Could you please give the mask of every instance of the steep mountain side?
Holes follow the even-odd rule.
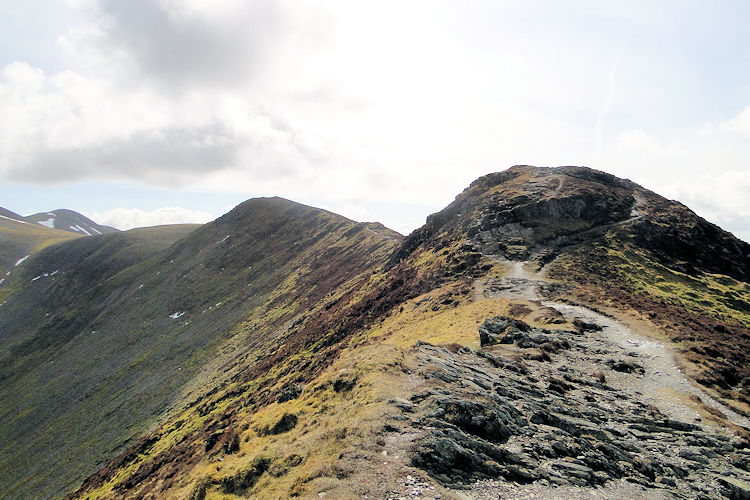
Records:
[[[371,389],[385,387],[401,369],[400,352],[415,334],[394,341],[380,342],[377,327],[399,307],[421,295],[436,289],[441,301],[455,294],[456,300],[445,300],[444,304],[468,303],[470,280],[467,261],[446,258],[448,251],[434,257],[431,250],[413,255],[403,263],[378,268],[354,280],[344,282],[312,302],[308,297],[314,283],[304,280],[305,287],[293,287],[302,304],[294,321],[286,324],[281,335],[249,357],[242,351],[229,363],[227,385],[204,383],[193,401],[169,417],[88,480],[74,496],[87,497],[189,497],[193,488],[199,491],[213,486],[213,479],[201,479],[211,465],[236,453],[225,477],[232,484],[223,491],[247,492],[254,481],[233,476],[268,466],[263,450],[269,450],[281,461],[275,477],[285,476],[282,481],[264,484],[272,489],[255,493],[261,496],[282,497],[311,490],[305,483],[334,473],[348,479],[349,474],[331,468],[331,460],[355,441],[359,446],[381,419],[382,398]],[[380,225],[360,225],[343,234],[344,242],[327,241],[327,253],[337,254],[351,237],[363,232],[374,235],[385,231]],[[251,315],[240,328],[255,329],[260,319],[275,315],[285,304],[274,297],[260,315]],[[391,232],[384,232],[393,244],[387,254],[381,254],[383,265],[399,243]],[[476,322],[485,313],[474,311],[461,324]],[[256,437],[250,445],[239,443],[244,430],[247,438]],[[439,307],[434,298],[421,307]],[[329,269],[352,263],[349,258]],[[235,453],[239,448],[251,451]],[[309,437],[295,440],[309,432]],[[285,474],[293,467],[295,474]]]
[[[34,223],[42,225],[46,227],[69,231],[89,236],[118,232],[119,230],[115,228],[99,224],[77,212],[66,209],[58,209],[50,212],[43,212],[27,216],[24,220]]]
[[[578,167],[548,169],[520,166],[478,179],[445,210],[428,218],[427,224],[408,237],[394,258],[400,259],[417,248],[441,247],[466,238],[462,251],[515,260],[532,260],[563,285],[550,291],[554,297],[581,301],[603,309],[617,309],[677,343],[687,370],[704,385],[716,391],[743,412],[749,412],[750,367],[747,357],[750,352],[750,245],[697,216],[682,204],[670,201],[633,183],[605,173]]]
[[[46,497],[68,490],[99,463],[149,427],[171,407],[188,403],[207,390],[218,390],[231,377],[269,355],[296,324],[306,320],[302,313],[334,292],[343,293],[358,281],[367,281],[374,267],[386,260],[401,237],[375,224],[359,224],[327,212],[275,198],[250,200],[210,224],[171,239],[157,228],[87,238],[48,249],[33,258],[3,292],[0,331],[5,332],[0,349],[5,360],[0,400],[3,416],[0,433],[12,438],[3,443],[1,468],[6,495]]]
[[[0,370],[0,379],[23,372],[22,364],[37,365],[36,358],[44,359],[46,348],[62,346],[85,325],[89,324],[96,308],[103,308],[104,304],[92,305],[102,300],[99,287],[122,271],[163,251],[176,241],[195,230],[199,225],[174,225],[143,228],[115,234],[101,239],[92,239],[73,236],[69,244],[52,246],[26,260],[11,277],[6,288],[0,292],[4,304],[2,321],[5,326],[0,334],[0,351],[6,356]]]
[[[256,357],[233,356],[224,385],[209,381],[189,388],[195,399],[169,415],[70,495],[76,498],[311,498],[390,497],[457,498],[467,492],[473,498],[586,496],[595,493],[603,498],[668,498],[672,495],[712,498],[746,494],[750,475],[747,445],[749,422],[690,384],[671,359],[671,348],[653,339],[669,340],[670,325],[661,320],[679,320],[678,301],[652,317],[640,306],[653,303],[655,290],[703,309],[730,350],[746,306],[747,246],[681,207],[626,181],[591,169],[515,167],[477,180],[442,212],[433,215],[392,253],[388,265],[315,301]],[[677,280],[684,289],[670,291],[655,278]],[[692,234],[711,235],[718,245],[699,245]],[[709,353],[699,357],[703,372],[711,372]],[[242,328],[255,328],[259,317],[249,317]],[[621,322],[593,310],[598,308],[612,312]],[[714,342],[700,322],[693,326]],[[263,314],[272,314],[280,304],[274,302]],[[731,353],[743,356],[737,343]]]
[[[478,180],[403,242],[378,225],[359,224],[276,199],[251,201],[157,255],[114,276],[102,297],[112,297],[112,311],[146,297],[135,313],[116,317],[120,325],[164,322],[152,330],[142,327],[144,343],[138,354],[156,362],[169,381],[156,386],[162,393],[149,400],[138,387],[154,387],[150,365],[121,364],[121,377],[140,374],[140,383],[123,386],[107,380],[96,392],[97,404],[150,404],[155,419],[117,455],[69,496],[75,498],[317,498],[390,497],[457,498],[600,496],[604,498],[734,497],[749,493],[748,420],[686,379],[714,373],[712,363],[726,363],[741,373],[748,246],[682,208],[628,181],[588,169],[516,167]],[[672,330],[683,321],[709,341],[685,350]],[[697,245],[691,234],[714,236],[720,245]],[[725,400],[742,412],[739,386]],[[726,357],[714,360],[706,349],[726,345]],[[673,347],[682,349],[683,372],[672,359]],[[205,339],[198,352],[189,350],[195,337]],[[161,349],[184,352],[170,359]],[[309,232],[325,226],[325,234]]]
[[[0,214],[0,279],[6,281],[0,281],[0,288],[7,282],[8,274],[13,272],[14,268],[24,262],[22,259],[50,245],[79,237],[79,235],[65,231],[51,229],[24,221],[24,217],[16,218],[17,214],[6,211],[7,216]]]
[[[65,488],[71,472],[98,445],[77,439],[97,433],[96,426],[107,428],[103,423],[88,419],[97,416],[97,404],[106,409],[112,405],[92,399],[99,377],[109,369],[106,352],[121,345],[122,339],[95,336],[99,324],[112,331],[112,325],[107,326],[108,305],[104,299],[110,281],[120,272],[151,257],[197,228],[194,224],[140,229],[94,238],[83,238],[73,233],[33,226],[37,230],[68,234],[73,241],[49,247],[30,257],[12,273],[6,287],[0,290],[0,370],[0,410],[2,414],[1,432],[4,437],[0,455],[4,494],[13,497],[33,495],[46,496]]]

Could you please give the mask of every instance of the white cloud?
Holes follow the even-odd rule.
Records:
[[[86,179],[128,179],[175,187],[213,171],[239,167],[248,176],[264,177],[270,175],[284,178],[318,157],[313,143],[305,142],[236,95],[188,95],[177,98],[146,89],[126,91],[101,80],[92,79],[68,70],[50,77],[25,63],[12,63],[3,70],[0,85],[0,115],[5,118],[0,124],[0,175],[8,180],[56,184]]]
[[[426,212],[440,209],[477,176],[518,164],[582,164],[636,180],[651,188],[672,188],[676,196],[688,196],[709,168],[717,172],[743,172],[750,163],[750,108],[727,122],[695,111],[701,103],[690,93],[718,83],[699,79],[682,54],[670,52],[694,32],[682,9],[665,4],[654,8],[642,1],[620,5],[582,0],[561,6],[555,3],[413,1],[356,2],[349,0],[132,0],[66,0],[90,21],[60,34],[59,45],[67,70],[45,72],[29,63],[6,64],[0,83],[0,180],[48,184],[93,180],[129,180],[169,188],[284,196],[301,201],[325,200],[348,214],[386,219],[370,207],[377,203],[414,207],[402,217],[389,215],[391,223],[403,232],[423,221]],[[743,81],[723,74],[721,82]]]
[[[276,45],[283,42],[290,28],[284,25],[291,16],[288,3],[268,0],[252,0],[247,2],[227,1],[209,4],[201,1],[179,2],[172,0],[130,0],[124,3],[118,0],[101,0],[99,4],[100,12],[98,35],[79,39],[77,44],[96,43],[96,48],[84,47],[90,50],[119,55],[119,64],[130,63],[137,76],[165,84],[170,91],[206,85],[234,86],[241,85],[264,70],[266,59],[274,54]]]
[[[608,152],[610,164],[621,171],[628,170],[636,173],[638,178],[649,179],[652,184],[673,184],[677,182],[689,182],[703,175],[716,176],[747,171],[750,157],[750,143],[743,137],[735,133],[735,125],[743,119],[747,111],[742,111],[737,117],[715,124],[710,122],[697,124],[691,128],[685,126],[681,127],[680,134],[672,134],[668,139],[639,128],[621,131],[616,137],[613,148]]]
[[[743,134],[750,137],[750,106],[748,106],[735,117],[722,124],[722,129],[728,131]]]
[[[19,92],[30,91],[34,91],[39,89],[43,83],[44,77],[43,71],[37,68],[32,68],[28,63],[20,62],[13,62],[3,69],[1,74],[3,78],[10,86],[15,88]]]
[[[710,219],[720,223],[742,218],[750,220],[750,170],[745,171],[731,171],[714,174],[703,174],[691,179],[682,179],[664,188],[665,194],[681,200]]]
[[[85,213],[85,215],[100,224],[112,226],[122,230],[133,229],[131,228],[171,224],[197,223],[202,224],[215,219],[214,215],[204,211],[194,211],[179,207],[163,207],[150,211],[146,211],[136,208],[117,208],[100,212]]]
[[[616,140],[616,152],[611,161],[612,168],[622,175],[629,171],[634,180],[666,197],[678,200],[690,207],[699,215],[731,231],[747,241],[750,237],[750,167],[747,161],[750,157],[750,143],[736,132],[745,133],[744,126],[750,124],[750,108],[745,108],[736,117],[716,125],[707,123],[684,135],[664,141],[642,130],[630,130],[620,133]]]

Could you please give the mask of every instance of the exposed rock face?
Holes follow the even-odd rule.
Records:
[[[524,322],[511,318],[498,316],[491,319],[487,319],[479,328],[480,343],[482,346],[500,343],[513,343],[514,340],[528,338],[525,332],[530,332],[530,327]]]
[[[583,167],[542,168],[527,166],[517,166],[502,172],[490,174],[478,179],[441,212],[431,215],[424,226],[410,235],[393,258],[398,262],[421,245],[443,246],[446,240],[469,238],[470,245],[467,249],[487,255],[498,255],[514,260],[540,259],[541,263],[550,261],[564,249],[602,238],[607,234],[619,234],[653,253],[654,257],[666,265],[690,273],[700,270],[725,274],[746,281],[750,281],[750,245],[699,217],[682,204],[668,200],[630,181],[602,172]]]
[[[489,197],[489,203],[481,209],[479,217],[468,229],[468,233],[485,254],[502,254],[510,258],[527,259],[533,252],[545,247],[554,248],[575,242],[582,232],[624,221],[631,217],[631,209],[634,203],[632,192],[636,185],[612,181],[607,184],[608,189],[602,189],[591,182],[582,182],[574,188],[566,190],[565,185],[569,182],[562,170],[561,175],[541,177],[525,185],[523,193],[507,198],[505,193],[497,192]]]
[[[611,369],[616,370],[629,361],[626,353],[607,350],[581,333],[552,330],[543,334],[569,346],[570,351],[548,360],[529,358],[517,362],[489,351],[464,348],[455,353],[440,347],[422,343],[415,348],[422,367],[419,373],[432,388],[413,396],[408,411],[401,407],[415,429],[426,429],[413,452],[412,463],[445,485],[471,489],[478,497],[485,485],[477,481],[493,479],[558,487],[566,486],[590,487],[623,480],[653,491],[662,491],[694,498],[743,498],[743,489],[750,479],[750,453],[739,439],[707,430],[696,424],[669,418],[657,409],[639,400],[635,392],[618,391],[608,385],[601,371],[609,373],[608,362],[618,357]],[[506,320],[494,318],[485,322],[480,330],[509,324]],[[528,328],[529,333],[515,330],[531,337],[534,329]],[[632,369],[631,376],[639,377],[638,369]]]

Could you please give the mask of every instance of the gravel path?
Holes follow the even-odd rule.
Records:
[[[670,389],[699,397],[705,404],[722,412],[730,422],[750,429],[750,420],[738,414],[708,395],[694,384],[681,372],[676,363],[674,355],[670,348],[663,344],[638,335],[618,321],[583,307],[546,301],[542,301],[543,305],[554,308],[563,314],[566,318],[577,319],[594,323],[603,327],[602,335],[606,341],[621,348],[625,352],[634,354],[645,371],[642,377],[636,378],[624,373],[609,379],[610,385],[621,390],[634,391],[640,394],[643,400],[658,407],[662,412],[671,418],[689,422],[700,421],[700,415],[694,409],[687,406],[675,396],[674,392],[664,389]]]
[[[750,452],[727,426],[702,417],[687,396],[697,396],[706,404],[723,412],[732,423],[750,428],[748,420],[713,400],[681,372],[669,347],[638,334],[619,321],[587,308],[542,299],[539,291],[556,285],[527,269],[523,262],[503,262],[510,270],[503,279],[477,280],[473,289],[476,301],[489,297],[533,301],[575,322],[579,330],[535,328],[502,316],[487,319],[479,330],[482,346],[478,351],[466,347],[456,350],[421,342],[414,346],[416,366],[403,398],[392,400],[393,409],[385,435],[384,465],[392,456],[403,470],[395,486],[382,498],[395,499],[595,499],[750,498]]]
[[[542,305],[556,309],[568,319],[576,319],[600,325],[603,329],[601,337],[611,344],[637,357],[645,372],[643,377],[636,378],[624,373],[612,378],[611,384],[618,389],[638,392],[645,401],[656,406],[669,417],[690,422],[699,420],[700,416],[696,410],[684,404],[677,396],[676,391],[696,396],[706,405],[722,412],[731,423],[750,429],[750,419],[735,412],[710,396],[689,380],[680,370],[676,363],[674,354],[668,346],[637,334],[620,322],[584,307],[542,300],[537,292],[538,287],[551,284],[538,274],[528,270],[525,262],[501,260],[509,269],[508,275],[491,289],[490,295],[511,299],[520,299],[540,301]]]

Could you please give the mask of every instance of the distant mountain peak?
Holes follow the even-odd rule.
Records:
[[[66,209],[57,209],[52,211],[37,213],[24,218],[25,220],[39,224],[46,227],[68,231],[90,236],[118,232],[116,228],[99,224],[85,216],[72,210]]]

